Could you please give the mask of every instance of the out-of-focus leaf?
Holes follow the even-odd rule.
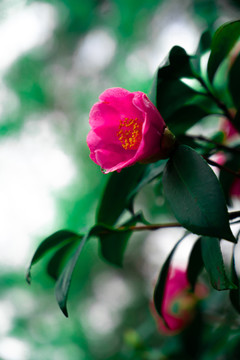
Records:
[[[153,298],[155,307],[159,315],[162,317],[162,304],[164,296],[165,287],[169,269],[173,255],[181,241],[187,236],[186,232],[183,237],[177,242],[168,256],[162,267],[155,287],[154,292]]]
[[[214,288],[218,290],[237,289],[237,287],[228,277],[225,270],[223,258],[220,246],[220,241],[218,238],[208,237],[201,237],[201,246],[203,262],[209,276],[211,283]]]
[[[114,225],[122,213],[124,209],[126,209],[128,204],[127,199],[128,196],[138,184],[144,174],[146,165],[137,164],[131,167],[123,169],[120,173],[115,172],[111,174],[108,181],[105,189],[98,209],[97,216],[97,223],[103,223],[109,225]]]
[[[197,49],[196,54],[198,56],[202,55],[208,51],[209,51],[211,47],[212,37],[211,32],[208,30],[207,30],[203,32],[200,38],[199,44]]]
[[[219,66],[224,59],[229,53],[239,38],[240,36],[240,20],[231,22],[224,24],[218,28],[213,37],[211,48],[211,52],[208,63],[208,72],[209,80],[212,82],[215,74]]]
[[[65,316],[68,317],[67,304],[67,299],[70,286],[73,272],[80,254],[86,242],[90,235],[92,230],[90,230],[90,232],[84,236],[81,240],[79,245],[77,249],[68,262],[65,267],[61,274],[56,283],[55,290],[56,299],[60,308]]]
[[[239,90],[240,78],[240,54],[238,54],[238,55],[230,69],[229,74],[229,84],[228,82],[230,93],[232,97],[233,102],[236,108],[239,109],[240,107],[240,94]],[[240,124],[239,123],[238,128],[240,128]]]
[[[174,46],[171,50],[169,54],[169,60],[172,71],[176,76],[180,78],[183,77],[193,77],[193,74],[190,61],[191,58],[182,47],[178,46]]]
[[[80,235],[74,232],[67,230],[60,230],[51,235],[41,242],[34,254],[31,261],[26,275],[26,279],[29,284],[31,280],[31,269],[32,265],[36,263],[48,252],[55,247],[65,244],[67,242],[71,242],[82,238],[82,235]]]
[[[166,163],[166,160],[160,160],[160,161],[148,165],[145,170],[144,174],[140,180],[131,192],[127,197],[127,200],[128,208],[132,208],[132,203],[134,198],[139,191],[145,186],[158,177],[162,174]]]
[[[108,228],[108,231],[104,233],[104,231],[98,235],[100,242],[100,250],[103,257],[106,260],[110,263],[122,267],[124,253],[129,239],[132,234],[132,231],[124,231],[113,229]],[[126,227],[135,226],[137,222],[145,222],[141,214],[137,214],[119,227]]]
[[[222,190],[216,176],[205,160],[196,152],[191,148],[180,144],[174,152],[166,165],[163,176],[163,187],[165,195],[178,221],[188,230],[196,234],[223,238],[233,242],[236,242],[230,228],[227,208]]]
[[[239,108],[235,116],[232,121],[233,124],[237,131],[240,133],[240,108]]]
[[[189,257],[187,269],[187,277],[192,288],[194,290],[197,279],[203,267],[203,261],[201,251],[201,239],[198,239],[195,243],[192,249],[191,253]]]
[[[57,280],[59,276],[66,257],[69,253],[76,245],[76,243],[80,240],[76,240],[75,238],[75,240],[62,246],[62,247],[55,252],[49,261],[47,265],[47,271],[48,275],[56,281]]]
[[[209,115],[209,112],[206,111],[200,108],[199,106],[195,105],[188,105],[179,109],[168,118],[167,123],[167,124],[169,128],[175,135],[179,135],[184,133],[191,127],[201,120],[205,117]]]

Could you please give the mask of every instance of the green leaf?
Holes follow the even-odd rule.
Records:
[[[216,176],[205,160],[195,151],[189,147],[184,145],[179,145],[176,149],[169,160],[165,168],[163,176],[163,187],[165,195],[176,217],[180,224],[190,231],[197,234],[202,235],[224,238],[235,243],[235,239],[230,229],[227,209],[223,193],[218,180]]]
[[[194,290],[196,283],[198,277],[203,268],[203,261],[201,251],[201,239],[198,239],[195,243],[191,251],[191,253],[189,257],[187,269],[187,277],[192,288],[192,290]]]
[[[70,242],[80,238],[83,236],[68,230],[60,230],[51,235],[41,242],[34,254],[31,261],[26,275],[26,279],[29,284],[30,284],[31,278],[31,267],[36,263],[53,248],[66,243],[66,242]]]
[[[191,58],[182,47],[178,46],[174,46],[171,50],[169,54],[169,60],[172,71],[176,76],[180,78],[183,77],[194,77],[193,74],[190,61]]]
[[[146,165],[137,164],[131,167],[123,169],[120,173],[115,172],[111,174],[108,181],[100,203],[97,214],[97,223],[103,223],[109,225],[114,225],[122,213],[127,207],[127,197],[133,190],[141,179],[145,171]]]
[[[144,174],[140,180],[129,194],[128,193],[127,200],[128,208],[132,208],[132,206],[133,200],[137,193],[145,186],[161,175],[162,175],[166,162],[166,160],[161,160],[157,162],[147,165]]]
[[[159,111],[163,117],[166,123],[167,123],[169,117],[178,109],[182,107],[192,99],[196,94],[196,92],[185,84],[179,79],[176,77],[172,71],[171,66],[165,66],[167,67],[160,68],[157,75],[156,92],[156,106]]]
[[[62,268],[67,256],[69,253],[76,245],[79,240],[75,240],[71,242],[64,245],[59,249],[55,252],[49,261],[47,265],[47,272],[50,277],[54,280],[56,281],[58,278],[61,272]]]
[[[185,233],[183,237],[177,242],[168,256],[161,269],[155,288],[153,297],[155,308],[159,315],[162,317],[162,304],[164,296],[165,287],[169,269],[172,258],[178,246],[181,242],[187,235],[187,233]]]
[[[229,74],[229,82],[228,84],[230,93],[234,104],[237,110],[238,109],[240,108],[240,94],[239,90],[240,78],[240,53],[235,60],[233,64],[230,69]],[[240,124],[238,126],[240,129]]]
[[[55,290],[56,299],[60,308],[65,316],[68,317],[67,304],[67,299],[71,282],[73,272],[80,254],[87,240],[91,234],[92,230],[90,230],[89,233],[84,236],[81,240],[79,245],[77,249],[68,262],[65,267],[61,274],[56,283]]]
[[[211,31],[207,30],[203,32],[200,38],[199,44],[197,49],[196,54],[197,55],[199,56],[204,54],[205,53],[210,50],[211,47],[212,37]]]
[[[217,238],[206,237],[202,237],[201,242],[201,246],[203,262],[210,279],[212,285],[215,289],[219,290],[236,289],[237,287],[228,277],[225,270],[223,258],[220,246],[220,240]]]
[[[240,36],[240,20],[227,23],[218,28],[213,37],[211,48],[211,52],[208,63],[208,72],[209,80],[212,82],[215,74],[219,66],[224,59],[229,53],[239,38]]]
[[[101,254],[105,260],[106,260],[110,263],[122,267],[124,253],[129,239],[132,234],[132,231],[123,231],[116,229],[110,229],[108,226],[108,232],[103,233],[98,235],[100,240],[100,248]],[[126,227],[135,226],[137,222],[142,222],[144,221],[141,214],[137,214],[119,227]]]
[[[187,130],[205,117],[209,115],[209,114],[210,113],[196,105],[188,105],[179,109],[170,116],[167,120],[167,124],[169,128],[176,136],[179,135],[184,134]]]

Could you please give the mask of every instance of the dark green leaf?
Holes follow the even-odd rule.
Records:
[[[47,265],[47,271],[48,275],[56,281],[57,280],[59,276],[66,258],[69,253],[76,245],[76,243],[80,240],[78,239],[64,245],[59,249],[55,252],[49,261]]]
[[[123,211],[127,206],[127,197],[133,190],[141,179],[145,171],[145,165],[137,164],[131,167],[123,169],[120,173],[115,172],[111,174],[108,181],[99,206],[97,214],[97,222],[102,223],[109,225],[114,225]]]
[[[157,81],[156,86],[157,86],[156,93],[156,105],[159,111],[163,117],[166,123],[169,117],[178,109],[182,107],[192,99],[196,94],[196,92],[185,84],[173,74],[170,66],[168,66],[159,69],[157,77]]]
[[[229,83],[228,83],[231,96],[236,109],[239,109],[240,107],[240,94],[239,90],[240,78],[240,53],[235,60],[233,64],[230,69],[229,74]],[[238,124],[238,128],[240,128],[240,124]]]
[[[36,263],[48,252],[55,247],[62,245],[66,242],[70,242],[75,240],[81,238],[81,235],[78,234],[71,231],[65,230],[60,230],[45,239],[38,247],[36,251],[33,256],[28,269],[26,277],[26,281],[27,280],[29,284],[31,280],[31,269],[32,265]]]
[[[109,231],[98,235],[100,240],[100,246],[101,253],[104,259],[113,264],[117,266],[122,266],[124,253],[129,239],[132,234],[132,231],[120,231],[116,229],[109,229]],[[137,222],[143,222],[142,216],[138,214],[134,216],[128,221],[121,225],[121,227],[126,227],[135,226]]]
[[[238,132],[240,133],[240,108],[239,108],[235,116],[232,121],[232,123]]]
[[[203,262],[210,279],[212,285],[215,289],[220,290],[232,289],[236,289],[237,287],[228,277],[225,270],[223,258],[220,246],[220,240],[217,238],[206,237],[202,237],[201,242],[201,246]]]
[[[190,60],[191,58],[182,47],[178,46],[174,46],[171,50],[169,54],[169,60],[172,71],[176,76],[180,78],[183,77],[193,77],[193,72],[192,72]]]
[[[198,239],[195,243],[192,249],[191,253],[189,257],[187,271],[187,277],[192,288],[194,290],[197,279],[199,275],[203,268],[203,261],[201,251],[201,239]]]
[[[215,74],[219,66],[224,59],[229,53],[239,38],[240,36],[240,21],[236,21],[227,23],[218,28],[214,35],[211,46],[211,52],[208,63],[208,72],[209,80],[212,82]]]
[[[176,136],[184,133],[191,127],[201,120],[205,117],[209,115],[209,112],[206,111],[200,108],[199,106],[195,105],[188,105],[179,109],[170,116],[167,121],[167,124],[169,128]]]
[[[165,287],[169,269],[170,268],[170,264],[175,251],[180,243],[187,235],[187,232],[175,245],[170,253],[167,258],[162,267],[155,287],[154,292],[153,298],[155,307],[159,315],[162,317],[162,304],[164,296]]]
[[[199,44],[197,49],[196,54],[197,55],[199,56],[204,54],[205,53],[210,50],[211,46],[212,38],[211,32],[209,30],[205,30],[207,31],[204,31],[200,38]]]
[[[166,165],[163,176],[163,187],[165,195],[178,221],[188,230],[196,234],[223,238],[233,242],[236,242],[230,228],[227,209],[223,193],[218,180],[216,176],[205,160],[194,150],[184,145],[180,145],[174,152]]]

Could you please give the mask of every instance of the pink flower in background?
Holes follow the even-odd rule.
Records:
[[[236,137],[240,135],[234,126],[228,119],[224,119],[221,125],[221,129],[224,134],[226,141],[232,140]]]
[[[87,143],[90,149],[90,158],[103,169],[105,173],[116,171],[120,171],[122,168],[130,166],[138,162],[151,162],[156,161],[165,156],[164,150],[162,146],[163,135],[166,127],[165,123],[158,111],[145,94],[141,92],[130,92],[121,88],[112,88],[104,91],[99,97],[100,101],[93,106],[90,112],[89,121],[91,129],[87,137]]]
[[[221,125],[221,129],[223,132],[225,136],[225,142],[228,143],[235,140],[239,137],[239,133],[232,123],[227,119],[224,119]],[[230,188],[229,192],[231,196],[236,198],[240,198],[240,178],[236,177],[235,177]],[[216,159],[215,161],[219,164],[224,166],[224,165],[227,160],[226,156],[222,153],[218,153],[215,155]]]
[[[191,323],[195,315],[195,308],[198,301],[206,296],[208,292],[206,286],[200,283],[196,285],[195,291],[193,294],[190,290],[190,285],[187,276],[186,271],[176,268],[170,267],[168,274],[164,291],[164,294],[161,311],[162,313],[163,319],[158,315],[153,305],[151,306],[156,320],[158,328],[160,332],[166,335],[172,335],[178,333]]]

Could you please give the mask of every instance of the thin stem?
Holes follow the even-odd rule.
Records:
[[[201,135],[189,135],[185,134],[184,137],[187,138],[204,142],[210,143],[216,146],[218,149],[233,153],[238,154],[240,155],[240,149],[236,148],[233,148],[226,145],[224,145],[213,140],[205,137]]]
[[[231,174],[236,177],[240,178],[240,173],[238,172],[236,172],[229,168],[219,164],[216,162],[207,158],[208,157],[203,156],[206,161],[211,165],[219,168],[220,169],[225,171]]]
[[[154,224],[138,226],[123,227],[123,226],[118,228],[118,230],[125,231],[135,231],[152,230],[157,230],[163,228],[177,227],[181,227],[183,226],[179,223],[169,223],[165,224]]]
[[[178,222],[174,223],[156,224],[133,226],[128,227],[122,226],[116,229],[119,230],[120,230],[124,232],[131,231],[143,231],[156,230],[164,228],[178,227],[182,227],[183,226],[179,223]],[[232,220],[236,218],[240,217],[240,211],[234,211],[228,213],[229,217],[229,220]]]
[[[229,213],[229,218],[230,220],[240,217],[240,211],[234,211]]]

